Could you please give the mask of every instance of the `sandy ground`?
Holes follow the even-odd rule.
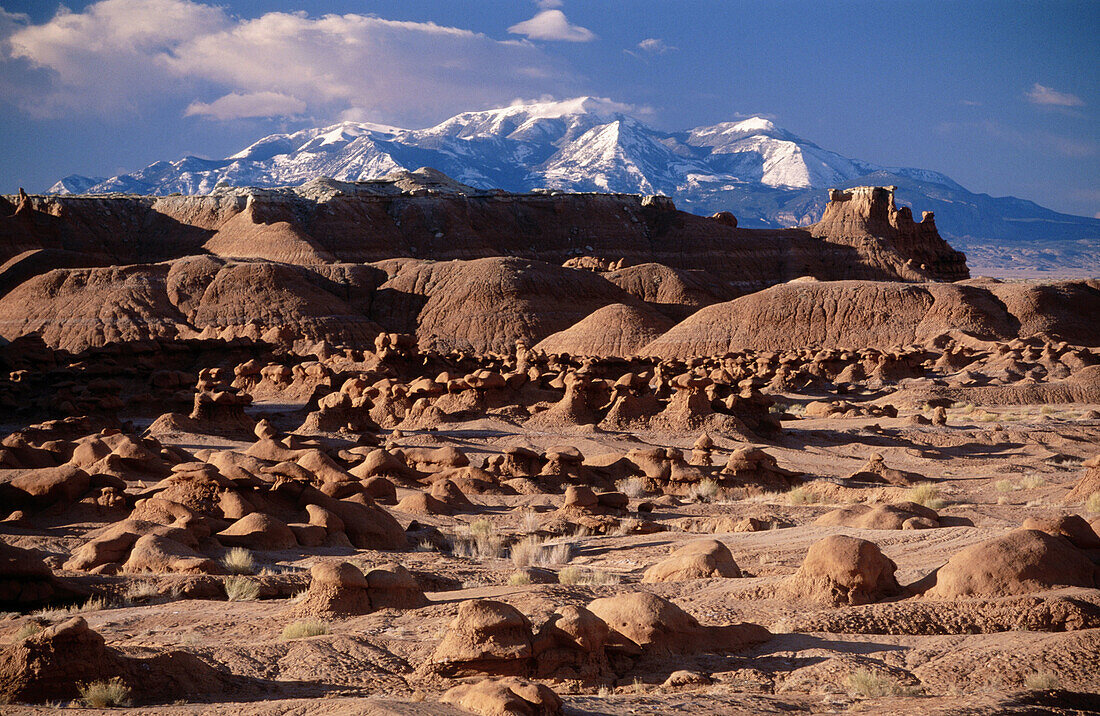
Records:
[[[449,714],[462,712],[437,702],[446,683],[421,680],[412,672],[433,653],[461,601],[478,598],[504,601],[523,611],[537,626],[558,608],[628,591],[648,590],[673,601],[707,625],[746,621],[764,625],[775,634],[768,643],[734,654],[691,654],[673,659],[647,660],[611,684],[550,683],[572,714],[906,713],[910,714],[1089,713],[1100,709],[1100,628],[1065,631],[992,630],[986,633],[914,633],[908,615],[966,610],[980,618],[989,604],[930,604],[918,597],[887,605],[830,608],[793,602],[775,592],[796,571],[810,546],[828,535],[845,534],[871,540],[896,564],[898,582],[907,585],[930,573],[963,548],[1009,532],[1029,517],[1084,513],[1084,507],[1061,502],[1100,443],[1100,421],[1080,419],[1092,405],[994,408],[1005,430],[993,431],[990,419],[959,409],[950,410],[946,426],[911,426],[901,417],[785,420],[783,435],[773,444],[761,444],[783,467],[807,473],[807,490],[821,500],[797,505],[783,493],[659,507],[648,517],[668,529],[650,534],[573,535],[561,539],[573,546],[570,564],[603,576],[603,585],[508,584],[516,565],[504,558],[474,559],[427,550],[399,554],[336,548],[254,553],[261,565],[298,579],[316,561],[338,557],[364,568],[396,560],[432,585],[428,606],[411,610],[390,609],[331,622],[331,634],[290,641],[279,638],[294,602],[290,597],[239,602],[180,600],[86,611],[87,623],[123,654],[166,648],[186,650],[228,671],[271,684],[266,699],[223,703],[190,702],[131,709],[140,714]],[[858,497],[835,489],[837,480],[857,470],[873,452],[881,454],[889,466],[918,473],[934,483],[946,504],[938,511],[946,527],[930,530],[868,530],[814,525],[815,518]],[[637,446],[660,445],[690,449],[691,437],[598,432],[589,427],[553,434],[531,432],[492,418],[401,436],[401,445],[454,445],[468,454],[472,463],[515,444],[540,449],[569,444],[587,455],[622,453]],[[743,517],[763,512],[793,523],[793,527],[757,532],[706,533],[728,546],[744,577],[642,585],[643,570],[704,531],[684,531],[685,518]],[[502,536],[523,533],[523,508],[560,505],[559,495],[473,496],[478,509],[451,517],[395,514],[403,525],[414,519],[451,534],[477,520],[488,519]],[[34,530],[7,529],[7,542],[63,555],[71,551],[95,523]],[[862,668],[887,674],[896,694],[869,698],[854,689],[849,676]],[[683,690],[663,685],[670,672],[683,669],[707,675],[712,684]],[[245,442],[181,435],[181,447],[248,447]],[[870,617],[888,607],[896,618],[893,633],[873,633]],[[1070,590],[1042,595],[1100,604],[1096,590]],[[0,642],[9,641],[28,617],[0,619]],[[886,487],[866,491],[879,500],[903,498],[906,490]],[[1052,676],[1054,688],[1039,691],[1025,686],[1037,674]],[[51,713],[48,707],[0,706],[1,713]],[[715,434],[718,461],[736,441]],[[818,631],[813,627],[824,622],[853,625],[850,631]],[[261,403],[252,412],[280,417]],[[1001,605],[1011,611],[1019,598],[1006,598]]]

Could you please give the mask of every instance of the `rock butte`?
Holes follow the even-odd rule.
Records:
[[[73,699],[95,704],[90,684],[148,711],[228,710],[243,713],[507,714],[830,711],[842,705],[871,712],[1066,713],[1095,709],[1100,675],[1100,281],[1006,282],[970,277],[964,258],[939,237],[934,219],[895,205],[892,187],[836,189],[818,225],[777,231],[742,229],[728,212],[706,218],[678,211],[666,197],[479,192],[427,168],[361,184],[319,179],[296,189],[224,189],[205,197],[21,196],[0,200],[0,700],[15,713]]]

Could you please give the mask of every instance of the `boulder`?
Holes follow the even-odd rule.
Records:
[[[231,547],[241,547],[254,550],[280,550],[291,549],[298,546],[298,542],[293,531],[283,522],[272,516],[259,512],[252,512],[237,520],[227,528],[216,535],[221,544]]]
[[[490,600],[468,600],[460,604],[457,616],[448,626],[446,634],[431,656],[428,669],[445,677],[455,677],[485,674],[504,675],[522,675],[530,672],[534,653],[531,623],[523,614],[508,604]]]
[[[1018,529],[998,538],[970,546],[952,556],[945,565],[913,588],[923,591],[925,597],[933,599],[952,599],[962,597],[994,597],[1028,593],[1070,586],[1093,588],[1100,586],[1100,570],[1086,555],[1064,539],[1039,530]]]
[[[479,716],[560,716],[563,712],[561,699],[547,686],[515,677],[486,678],[475,683],[456,686],[445,692],[441,699],[442,703],[451,704]]]
[[[741,577],[741,572],[736,564],[728,547],[716,540],[707,539],[693,541],[676,550],[666,559],[652,566],[645,571],[642,581],[648,583],[704,579],[717,577],[736,578]]]
[[[342,617],[364,614],[384,608],[410,609],[426,605],[428,601],[411,574],[403,567],[397,564],[388,564],[371,570],[365,575],[355,566],[345,562],[325,561],[315,564],[310,571],[310,583],[306,596],[291,610],[295,616],[321,618]]]
[[[877,545],[869,541],[842,535],[834,535],[821,540],[810,547],[802,564],[794,575],[788,579],[781,589],[788,596],[833,606],[867,604],[898,593],[900,589],[894,575],[897,566],[881,553]]]
[[[607,624],[612,633],[609,646],[615,646],[627,653],[648,655],[732,651],[763,642],[770,638],[770,633],[761,626],[749,623],[720,626],[701,626],[696,619],[668,600],[646,592],[634,592],[615,596],[597,599],[588,605],[588,609]]]
[[[893,530],[906,529],[923,529],[939,527],[938,514],[933,510],[912,502],[904,502],[893,504],[880,504],[876,505],[856,504],[836,509],[823,515],[815,520],[815,524],[829,526],[842,526],[863,529]]]

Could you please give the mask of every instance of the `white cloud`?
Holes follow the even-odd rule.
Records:
[[[1043,85],[1036,83],[1024,94],[1028,101],[1034,104],[1067,107],[1077,107],[1085,104],[1081,98],[1071,93],[1064,93]]]
[[[559,8],[563,7],[563,0],[536,0],[536,5],[541,9],[550,9]]]
[[[276,92],[264,91],[244,94],[230,93],[210,103],[196,101],[191,103],[184,112],[185,116],[207,116],[220,120],[229,120],[242,118],[291,116],[303,114],[307,106],[305,102],[294,97]]]
[[[570,24],[564,13],[557,9],[547,9],[537,13],[533,18],[507,28],[510,33],[523,35],[531,39],[540,40],[578,42],[588,42],[596,39],[596,35],[586,28]]]
[[[101,0],[78,13],[64,11],[38,26],[19,19],[1,22],[0,34],[0,75],[35,73],[40,80],[10,97],[28,112],[44,116],[146,112],[151,106],[174,105],[187,113],[219,118],[300,114],[332,118],[349,109],[370,107],[378,120],[409,124],[433,122],[448,114],[478,106],[499,105],[518,95],[571,92],[569,73],[526,39],[500,41],[465,29],[352,14],[311,17],[305,13],[271,13],[249,19],[232,18],[222,8],[190,0]]]
[[[678,50],[678,48],[673,46],[668,45],[661,38],[646,38],[637,44],[637,48],[645,52],[653,54],[663,54],[667,52]]]

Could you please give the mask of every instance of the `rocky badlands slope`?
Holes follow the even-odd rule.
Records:
[[[5,713],[44,713],[60,703],[98,707],[126,702],[139,713],[600,714],[665,713],[1083,713],[1100,709],[1100,282],[1008,283],[969,277],[964,258],[880,187],[835,192],[820,224],[786,232],[737,229],[735,217],[685,215],[661,197],[508,194],[474,191],[425,169],[369,184],[320,181],[296,190],[227,190],[208,197],[12,197],[0,212],[0,611],[0,695]]]

